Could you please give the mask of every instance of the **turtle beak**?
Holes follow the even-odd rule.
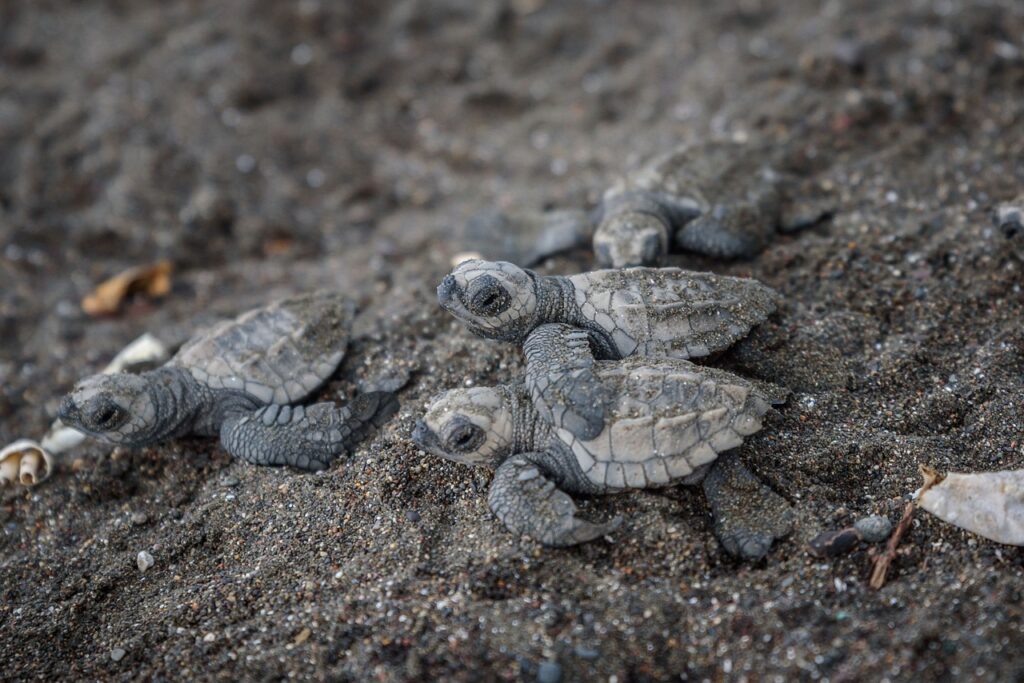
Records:
[[[1024,232],[1024,224],[1018,217],[1013,217],[999,224],[999,229],[1007,239],[1013,239]]]
[[[426,424],[421,418],[417,422],[411,436],[412,441],[419,447],[428,452],[438,455],[444,455],[443,449],[437,436]]]
[[[442,307],[448,308],[453,301],[458,290],[458,286],[453,275],[449,274],[442,281],[437,290],[438,301]]]
[[[72,396],[68,393],[61,401],[57,413],[58,417],[65,425],[72,426],[78,423],[78,419],[81,411],[74,401]]]

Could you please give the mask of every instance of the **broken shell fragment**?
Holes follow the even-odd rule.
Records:
[[[920,506],[932,514],[947,522],[997,542],[1012,545],[1024,545],[1024,470],[968,474],[952,473],[923,492],[916,494]]]
[[[18,483],[27,486],[35,485],[48,478],[53,471],[53,458],[39,443],[26,439],[20,439],[0,450],[0,486]]]

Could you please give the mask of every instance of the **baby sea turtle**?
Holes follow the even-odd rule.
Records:
[[[438,286],[438,302],[478,336],[521,344],[535,327],[545,323],[565,323],[588,331],[595,354],[604,360],[635,356],[666,356],[684,359],[704,357],[723,350],[748,334],[751,328],[765,320],[776,308],[778,297],[774,290],[754,280],[688,271],[676,268],[636,268],[596,271],[570,276],[543,276],[510,263],[469,260],[458,265]]]
[[[59,417],[65,424],[104,441],[138,447],[189,434],[219,436],[225,449],[235,456],[258,465],[288,465],[307,470],[325,469],[336,456],[350,449],[397,410],[397,402],[391,392],[363,392],[343,408],[329,401],[308,406],[296,405],[317,390],[337,369],[345,352],[355,305],[337,293],[319,292],[285,300],[216,325],[192,338],[162,367],[137,375],[122,373],[92,376],[78,383],[60,404]]]
[[[566,546],[593,540],[616,528],[621,519],[596,524],[575,516],[577,508],[568,493],[597,494],[702,481],[714,518],[714,531],[729,553],[752,559],[764,556],[774,540],[790,532],[793,512],[781,497],[760,483],[733,454],[719,459],[719,454],[739,446],[745,437],[758,431],[771,403],[782,401],[775,391],[723,371],[676,359],[629,358],[621,361],[596,361],[590,354],[587,334],[565,325],[543,325],[527,339],[528,379],[525,385],[450,390],[432,401],[412,437],[422,449],[455,461],[497,468],[488,498],[491,509],[510,530],[528,535],[549,546]],[[579,378],[593,404],[600,407],[599,424],[577,420],[548,389],[570,391]]]
[[[755,256],[767,245],[776,231],[791,232],[816,223],[830,213],[832,208],[828,199],[821,196],[808,197],[797,189],[797,181],[768,167],[765,155],[760,147],[730,142],[710,142],[676,149],[655,160],[646,167],[616,183],[605,192],[599,210],[593,242],[598,265],[602,267],[621,267],[657,264],[672,247],[720,258],[739,258]]]

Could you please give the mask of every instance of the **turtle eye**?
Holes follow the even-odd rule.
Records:
[[[113,429],[120,425],[127,418],[127,413],[120,406],[113,402],[109,401],[105,401],[93,412],[91,420],[95,426],[105,429]]]
[[[450,431],[446,440],[449,451],[460,453],[466,453],[474,451],[482,445],[485,437],[484,430],[478,426],[468,422],[460,420]]]
[[[483,275],[472,281],[468,288],[466,305],[473,314],[490,317],[497,315],[508,309],[511,303],[511,297],[497,279],[489,275]]]

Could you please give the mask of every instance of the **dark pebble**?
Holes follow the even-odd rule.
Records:
[[[823,532],[810,541],[810,548],[812,553],[820,557],[836,557],[850,552],[859,543],[860,535],[853,527],[845,529]]]
[[[414,523],[419,522],[421,518],[420,514],[416,511],[410,509],[405,512],[405,516],[408,521]]]

